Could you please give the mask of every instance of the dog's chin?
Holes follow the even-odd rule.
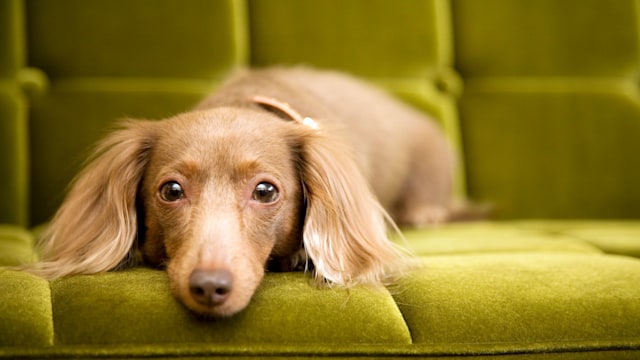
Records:
[[[245,309],[251,300],[251,295],[245,299],[239,296],[230,297],[228,300],[221,304],[208,306],[199,303],[195,301],[187,294],[187,296],[183,296],[183,294],[175,294],[179,301],[191,312],[196,316],[205,319],[218,319],[232,316],[240,312]]]
[[[231,304],[226,302],[220,305],[210,307],[201,305],[191,301],[183,303],[195,316],[204,319],[218,319],[230,317],[240,312],[245,309],[248,304],[250,299],[243,304],[236,304],[238,303]]]

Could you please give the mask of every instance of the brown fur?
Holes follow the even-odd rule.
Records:
[[[418,226],[445,221],[449,217],[454,156],[439,128],[421,114],[372,87],[343,74],[299,69],[248,71],[238,74],[191,112],[158,122],[129,120],[102,142],[88,166],[80,173],[41,241],[42,261],[29,268],[48,278],[108,271],[120,267],[139,250],[146,263],[167,269],[173,293],[190,309],[204,315],[227,316],[244,309],[264,275],[266,263],[272,259],[285,270],[313,264],[317,279],[346,286],[389,283],[407,266],[407,258],[387,237],[387,211],[398,223]],[[215,303],[201,301],[194,293],[194,273],[199,272],[220,274],[230,285]],[[257,184],[270,183],[280,192],[276,200],[268,203],[254,198]],[[163,185],[171,181],[179,183],[184,193],[177,199],[162,195]],[[296,114],[312,118],[320,125],[317,129],[299,122]],[[257,104],[255,96],[277,99],[274,105]]]

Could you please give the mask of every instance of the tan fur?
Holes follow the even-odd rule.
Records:
[[[392,217],[400,223],[418,226],[447,220],[450,213],[451,185],[454,167],[452,151],[437,126],[417,112],[376,89],[344,74],[298,69],[251,70],[237,75],[193,111],[160,122],[128,121],[104,141],[85,170],[80,173],[40,243],[42,261],[28,268],[48,278],[108,271],[123,265],[139,250],[146,263],[167,269],[174,294],[191,310],[208,316],[229,316],[246,307],[263,276],[268,261],[276,262],[285,270],[313,264],[318,280],[346,286],[389,283],[408,266],[409,258],[388,239],[386,223]],[[189,283],[191,274],[199,270],[229,272],[233,285],[222,302],[208,305],[198,301]],[[266,181],[280,191],[277,200],[266,204],[252,197],[257,185]],[[171,181],[180,183],[185,196],[169,202],[160,195],[162,185]],[[265,105],[254,99],[277,99]],[[300,120],[308,116],[318,128]]]

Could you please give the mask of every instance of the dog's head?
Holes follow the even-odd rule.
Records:
[[[235,108],[220,108],[183,114],[164,121],[129,121],[104,141],[89,164],[77,178],[41,242],[42,260],[37,266],[39,272],[49,278],[74,274],[103,272],[122,266],[139,249],[146,263],[167,269],[173,292],[187,307],[197,313],[212,316],[227,316],[242,310],[249,302],[264,274],[267,262],[272,260],[287,269],[308,258],[314,264],[317,279],[348,286],[358,283],[380,284],[385,282],[401,267],[402,256],[386,236],[385,213],[374,197],[343,142],[329,132],[299,118],[286,107],[277,112]]]
[[[304,206],[298,167],[295,141],[290,134],[290,125],[263,113],[222,108],[202,113],[190,113],[158,124],[155,141],[142,180],[141,202],[143,207],[146,228],[141,249],[147,262],[158,265],[166,263],[173,290],[188,307],[199,312],[224,315],[233,313],[245,307],[263,276],[265,265],[269,257],[289,257],[301,246],[301,216]]]

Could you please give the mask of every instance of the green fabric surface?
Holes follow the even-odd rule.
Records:
[[[640,168],[634,155],[640,153],[640,143],[636,140],[640,134],[640,105],[637,99],[630,97],[625,86],[616,87],[606,82],[564,83],[562,88],[554,88],[553,81],[494,81],[468,82],[465,94],[461,99],[460,110],[465,150],[470,197],[491,202],[495,205],[496,216],[503,218],[636,218],[640,216],[640,188],[635,185],[640,177]]]
[[[46,353],[40,349],[25,349],[11,354],[0,349],[0,358],[14,359],[19,358],[69,358],[92,359],[100,358],[119,359],[209,359],[223,358],[242,359],[298,359],[321,358],[340,359],[389,358],[394,359],[410,357],[446,360],[458,360],[478,358],[492,360],[532,359],[539,360],[636,360],[640,352],[635,350],[619,349],[614,348],[606,350],[593,351],[589,350],[578,350],[567,352],[546,352],[542,351],[515,354],[506,352],[497,355],[489,354],[482,354],[477,357],[470,355],[450,355],[437,351],[412,351],[405,348],[402,352],[396,348],[371,346],[361,347],[356,345],[346,348],[339,346],[321,349],[317,347],[294,348],[288,348],[280,346],[262,346],[250,348],[221,348],[220,346],[210,347],[199,345],[182,346],[178,345],[166,346],[159,345],[150,347],[127,347],[91,348],[93,347],[73,348],[57,347]]]
[[[66,77],[105,77],[114,76],[188,78],[210,78],[217,77],[232,65],[245,60],[247,43],[239,34],[243,21],[242,2],[238,0],[190,0],[188,5],[171,0],[129,2],[125,0],[97,0],[93,1],[73,0],[48,1],[34,0],[27,3],[26,10],[28,21],[28,48],[30,65],[41,68],[53,78]]]
[[[455,0],[452,4],[456,67],[465,79],[465,92],[460,101],[460,117],[470,196],[494,202],[500,218],[639,218],[640,191],[635,184],[640,175],[640,167],[632,165],[640,147],[636,139],[640,135],[639,106],[636,75],[640,62],[637,2],[630,1],[570,0],[566,1],[544,0],[532,2]]]
[[[630,76],[637,72],[639,57],[638,10],[636,1],[568,0],[547,0],[525,1],[501,0],[452,0],[456,62],[457,68],[467,77],[496,76],[500,77],[521,76],[588,76],[595,75],[611,77]]]
[[[355,288],[348,292],[340,289],[319,289],[310,284],[310,277],[300,273],[280,273],[268,274],[246,310],[230,319],[216,320],[198,320],[171,296],[165,272],[145,269],[136,269],[128,271],[91,276],[78,276],[52,283],[52,295],[55,306],[54,317],[57,344],[64,345],[202,343],[227,345],[234,344],[247,345],[269,343],[288,345],[345,343],[350,344],[409,344],[411,340],[404,321],[390,294],[383,289]]]
[[[26,140],[27,136],[26,101],[21,91],[17,77],[25,61],[25,51],[23,22],[24,18],[23,3],[19,1],[0,1],[0,172],[3,178],[0,182],[0,196],[3,200],[0,204],[0,222],[25,226],[28,221],[28,195],[27,148]]]
[[[34,236],[29,232],[19,227],[8,225],[4,225],[0,224],[0,266],[13,266],[22,265],[34,261],[35,257],[33,248],[34,244]]]
[[[53,345],[53,331],[51,295],[48,282],[32,275],[21,272],[12,271],[0,268],[0,356],[4,347],[22,347],[26,348]]]
[[[425,268],[400,284],[402,290],[394,295],[410,329],[414,342],[461,349],[474,344],[481,344],[487,349],[509,348],[513,351],[523,351],[541,346],[547,350],[559,350],[565,347],[598,348],[602,346],[640,346],[640,264],[637,260],[625,257],[579,254],[513,254],[464,255],[425,258]]]
[[[0,2],[0,79],[14,76],[24,64],[24,52],[23,13],[23,3],[20,1],[5,1]]]
[[[67,186],[82,165],[97,141],[104,136],[123,118],[141,118],[160,119],[177,114],[195,105],[199,100],[213,89],[215,83],[208,81],[159,79],[153,80],[113,79],[76,79],[60,80],[53,83],[48,96],[33,107],[31,119],[32,128],[30,133],[32,182],[31,187],[31,202],[32,224],[38,224],[48,220],[63,199]]]
[[[409,248],[416,254],[421,256],[467,254],[502,253],[550,252],[569,253],[600,253],[599,248],[572,237],[568,234],[551,234],[543,230],[533,228],[529,229],[519,227],[519,222],[505,222],[481,222],[452,224],[432,229],[412,230],[405,230],[403,234]],[[402,240],[397,239],[396,242],[403,244]]]
[[[640,258],[640,227],[638,223],[632,225],[626,224],[624,225],[615,225],[608,227],[596,227],[590,228],[588,227],[567,231],[567,234],[576,238],[582,239],[586,242],[590,243],[608,253],[626,255],[632,256]]]
[[[579,220],[567,221],[531,220],[511,222],[513,226],[519,228],[546,234],[550,236],[554,236],[571,237],[581,242],[590,244],[598,248],[607,253],[631,256],[640,258],[640,224],[636,221],[623,221],[619,220],[609,221],[591,221],[587,222]]]
[[[438,1],[407,0],[390,6],[386,0],[359,0],[345,1],[251,0],[249,4],[252,63],[259,66],[271,64],[310,64],[321,67],[342,69],[361,75],[380,77],[428,76],[438,66],[450,59],[450,35],[447,21],[448,9],[446,2]]]
[[[16,82],[11,79],[7,80],[0,78],[0,173],[2,177],[0,184],[0,223],[7,223],[25,226],[28,221],[28,208],[29,188],[27,149],[27,133],[26,102]]]
[[[583,233],[596,234],[634,232],[640,225],[636,222],[537,221],[490,222],[448,225],[439,228],[407,231],[407,240],[422,256],[423,266],[388,290],[358,287],[350,291],[314,287],[305,273],[268,273],[247,310],[229,319],[205,320],[196,318],[170,294],[166,272],[141,268],[92,276],[78,276],[52,282],[49,294],[49,283],[26,274],[4,270],[0,274],[0,317],[26,335],[19,337],[0,337],[0,357],[13,358],[18,355],[35,358],[56,355],[62,357],[188,357],[214,355],[252,358],[266,355],[287,358],[317,355],[344,358],[367,356],[430,356],[475,355],[541,359],[634,358],[640,350],[640,261],[632,257],[605,255],[581,238]],[[31,243],[31,237],[24,231],[8,228],[4,233],[15,234],[21,244]],[[0,326],[0,331],[12,334],[14,328]]]

